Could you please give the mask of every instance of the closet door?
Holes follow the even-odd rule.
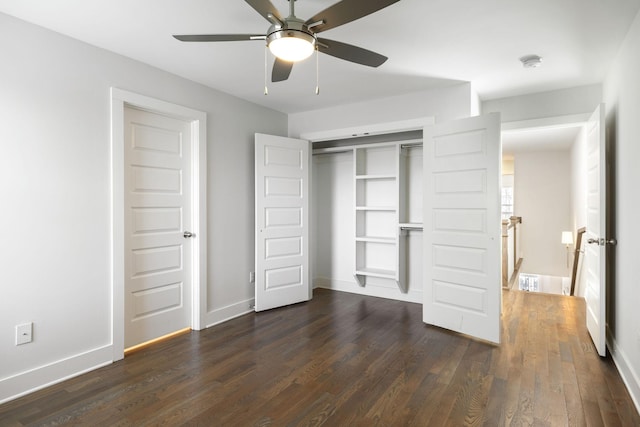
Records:
[[[312,295],[310,276],[309,241],[309,187],[310,151],[308,141],[287,138],[261,134],[255,134],[255,208],[256,228],[255,233],[256,249],[255,310],[260,311],[309,300]]]
[[[424,291],[423,318],[424,322],[496,343],[500,342],[501,284],[500,270],[500,171],[501,167],[500,114],[490,114],[426,127],[424,133],[424,233]]]

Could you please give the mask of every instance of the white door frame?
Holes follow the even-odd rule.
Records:
[[[129,106],[191,122],[191,143],[192,152],[191,161],[191,176],[185,179],[190,179],[193,191],[192,204],[192,231],[196,237],[193,242],[191,287],[192,285],[192,312],[191,329],[196,330],[202,329],[204,322],[203,316],[206,312],[206,294],[207,274],[206,251],[207,232],[206,227],[206,113],[120,89],[111,87],[111,94],[111,251],[112,325],[111,336],[114,361],[122,359],[124,355],[124,296],[125,292],[124,261],[124,165],[124,107]]]

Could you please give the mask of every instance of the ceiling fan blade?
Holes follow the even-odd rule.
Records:
[[[271,22],[271,21],[268,17],[269,13],[281,21],[283,20],[277,8],[272,4],[270,0],[245,0],[248,4],[262,16],[266,19]]]
[[[288,79],[293,67],[293,62],[284,61],[277,58],[276,59],[273,66],[272,75],[272,82],[277,82],[284,81]]]
[[[266,38],[264,35],[244,34],[214,34],[212,35],[173,35],[175,39],[185,42],[216,42],[235,41],[258,40],[263,40]]]
[[[318,47],[319,51],[334,57],[370,67],[377,67],[383,64],[388,58],[375,52],[359,47],[344,43],[322,38],[318,38]]]
[[[323,23],[313,27],[313,32],[317,33],[331,29],[358,19],[378,11],[399,1],[400,0],[342,0],[317,14],[305,22],[308,25],[321,21],[325,21]]]

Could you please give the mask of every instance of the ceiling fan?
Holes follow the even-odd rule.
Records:
[[[266,40],[266,44],[269,49],[276,57],[272,73],[272,82],[287,81],[294,63],[307,58],[316,50],[340,59],[372,67],[377,67],[383,64],[388,58],[372,51],[348,44],[324,38],[316,37],[318,33],[337,27],[378,11],[400,0],[343,0],[318,13],[305,21],[295,17],[294,0],[289,0],[289,16],[283,18],[270,0],[244,0],[255,10],[272,24],[267,31],[266,35],[256,34],[215,34],[193,35],[173,35],[176,39],[185,42],[212,42],[258,40]]]

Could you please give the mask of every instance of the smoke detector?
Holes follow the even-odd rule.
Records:
[[[519,59],[522,63],[524,68],[535,68],[539,67],[542,63],[542,59],[540,56],[536,55],[527,55],[520,58]]]

